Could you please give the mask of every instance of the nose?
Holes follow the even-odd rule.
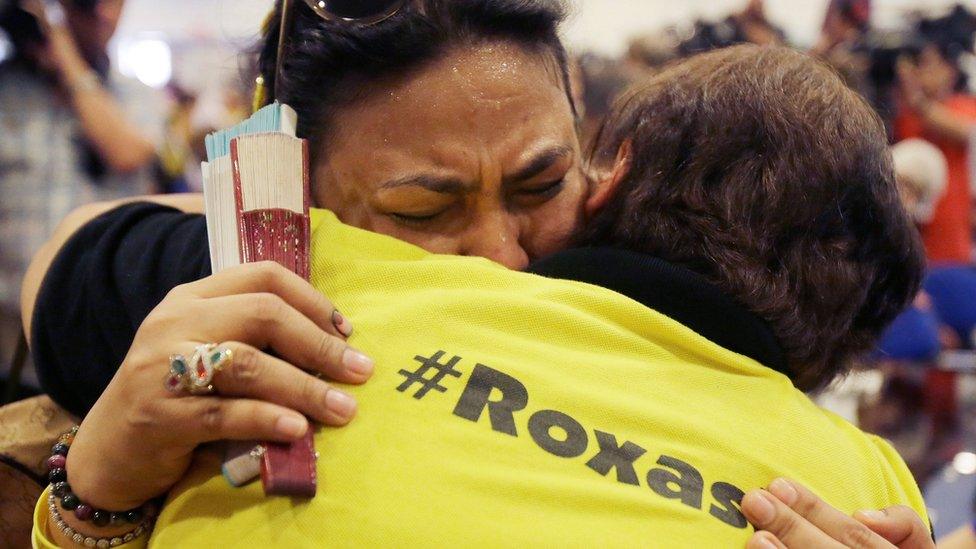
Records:
[[[522,245],[520,223],[515,216],[504,214],[498,214],[481,218],[471,225],[466,233],[462,254],[472,256],[479,256],[487,258],[514,270],[524,270],[529,264],[529,257]]]

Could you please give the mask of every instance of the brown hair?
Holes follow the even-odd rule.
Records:
[[[622,144],[632,142],[632,165],[609,204],[588,224],[580,239],[582,245],[614,245],[650,254],[700,273],[767,322],[784,348],[795,385],[802,390],[818,389],[829,383],[855,353],[865,350],[917,293],[925,264],[918,235],[899,201],[883,125],[868,104],[822,63],[790,49],[739,46],[696,56],[670,67],[627,95],[606,122],[594,145],[593,164],[611,166]]]

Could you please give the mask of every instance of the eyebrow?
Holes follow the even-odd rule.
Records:
[[[574,154],[574,150],[569,146],[561,145],[544,150],[536,155],[523,167],[514,173],[509,175],[505,176],[504,180],[506,184],[527,180],[537,176],[545,171],[558,161],[571,156]]]
[[[424,188],[433,192],[445,194],[462,194],[470,189],[471,185],[459,179],[451,177],[444,177],[428,174],[414,174],[384,182],[379,188],[383,190],[412,186]],[[541,152],[531,159],[526,165],[515,172],[504,177],[504,183],[509,184],[530,179],[544,172],[559,160],[572,156],[574,152],[571,147],[563,145],[552,147]]]
[[[466,183],[456,178],[442,177],[426,174],[415,174],[388,181],[380,185],[380,189],[384,190],[402,187],[411,186],[421,187],[437,193],[448,194],[460,194],[470,188]]]

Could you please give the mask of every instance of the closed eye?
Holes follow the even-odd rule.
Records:
[[[440,216],[443,212],[437,212],[432,214],[423,215],[392,213],[388,214],[391,218],[400,223],[407,225],[420,225],[434,220]]]
[[[565,178],[537,187],[522,188],[518,192],[521,194],[536,197],[549,197],[553,196],[561,191],[565,182]]]

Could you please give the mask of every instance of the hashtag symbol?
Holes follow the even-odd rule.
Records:
[[[396,389],[400,392],[405,392],[416,384],[422,384],[414,395],[414,399],[422,399],[431,390],[446,392],[447,388],[439,384],[447,376],[459,377],[463,374],[453,368],[461,360],[460,356],[455,356],[444,364],[440,362],[445,355],[445,351],[439,351],[429,358],[418,355],[413,359],[422,364],[415,372],[404,369],[398,372],[405,377],[404,382]],[[428,378],[427,373],[432,369],[437,370],[435,374]]]

